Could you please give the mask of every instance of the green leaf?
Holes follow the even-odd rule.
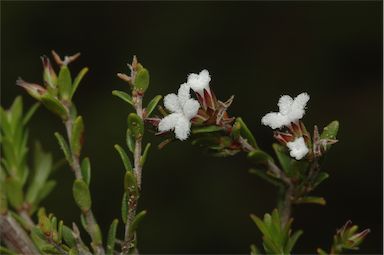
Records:
[[[23,195],[23,187],[21,182],[13,177],[10,177],[5,180],[5,188],[9,203],[17,210],[21,208],[24,200]]]
[[[263,235],[268,237],[269,238],[270,236],[269,231],[267,227],[264,223],[260,218],[253,214],[250,214],[251,218],[254,222],[260,231]]]
[[[323,131],[320,136],[321,139],[336,139],[337,134],[338,132],[339,126],[339,122],[337,121],[332,121],[332,122],[325,127],[324,127]]]
[[[91,175],[91,168],[90,159],[87,157],[83,159],[81,165],[81,170],[82,176],[84,180],[88,186],[90,185]]]
[[[75,247],[76,245],[76,241],[74,237],[74,235],[71,229],[64,225],[63,227],[62,234],[64,240],[66,244],[70,247]]]
[[[259,169],[251,169],[250,168],[249,173],[256,175],[264,180],[265,180],[270,183],[274,185],[279,187],[283,187],[284,185],[279,179],[275,178],[267,173],[263,170]]]
[[[329,178],[329,174],[325,172],[319,172],[316,176],[312,182],[312,184],[314,188],[321,184],[323,181]]]
[[[236,121],[240,126],[240,133],[243,138],[246,139],[249,144],[256,149],[258,149],[258,146],[256,140],[251,132],[247,126],[242,119],[243,118],[238,117],[236,120]]]
[[[144,150],[143,154],[140,159],[140,162],[141,166],[144,166],[145,163],[148,155],[151,144],[149,143],[148,142]]]
[[[46,182],[50,173],[52,169],[52,156],[48,153],[44,153],[39,143],[36,143],[34,153],[34,169],[32,180],[28,188],[26,197],[26,201],[31,204],[35,204],[37,200],[38,195]]]
[[[149,79],[150,79],[148,70],[144,68],[140,68],[140,69],[136,74],[135,79],[133,84],[136,90],[137,90],[143,93],[146,91],[149,85]]]
[[[130,236],[132,236],[138,228],[138,227],[140,223],[143,219],[145,216],[147,212],[145,210],[143,211],[142,211],[136,215],[130,226],[129,230]]]
[[[48,180],[40,190],[36,200],[35,203],[37,205],[50,194],[51,191],[53,190],[57,183],[55,180]]]
[[[290,254],[292,251],[292,250],[300,236],[304,233],[303,232],[302,230],[297,230],[299,231],[296,231],[291,237],[290,236],[285,248],[285,252],[286,254]]]
[[[41,101],[46,108],[50,111],[59,116],[61,119],[66,120],[68,119],[68,112],[64,105],[56,98],[47,93],[41,96]]]
[[[124,192],[122,200],[122,204],[121,208],[122,218],[123,223],[125,224],[127,223],[128,209],[129,211],[128,206],[128,197],[126,192]]]
[[[68,145],[64,138],[57,132],[54,133],[56,134],[54,134],[57,139],[60,146],[68,163],[71,165],[72,163],[72,158],[70,150]]]
[[[133,172],[131,171],[126,171],[124,178],[124,187],[126,194],[127,192],[128,197],[132,197],[132,196],[136,199],[138,198],[139,192],[136,178]]]
[[[91,207],[91,195],[88,186],[83,180],[78,179],[74,181],[73,186],[73,193],[74,199],[76,203],[83,212],[88,212]]]
[[[133,106],[134,104],[131,96],[128,94],[122,91],[117,90],[113,90],[112,93],[112,95],[116,96],[120,98],[124,101],[128,103]]]
[[[13,102],[10,108],[9,112],[11,119],[12,124],[13,122],[13,128],[16,128],[15,125],[19,125],[19,123],[22,117],[23,109],[23,105],[22,101],[21,96],[17,96]]]
[[[133,153],[134,153],[135,147],[135,139],[132,134],[132,131],[128,128],[127,127],[126,138],[126,143],[129,150]]]
[[[270,161],[274,162],[273,158],[270,155],[265,152],[261,150],[256,150],[249,152],[247,155],[248,159],[250,159],[253,163],[258,164],[267,164],[269,160]]]
[[[0,247],[0,254],[7,255],[17,255],[17,253],[12,251],[5,247],[1,246]]]
[[[318,254],[321,255],[328,255],[325,251],[320,248],[318,248],[317,251]]]
[[[196,127],[192,128],[192,134],[209,133],[221,131],[223,131],[223,128],[215,125],[208,125],[210,126]]]
[[[59,90],[59,93],[62,99],[67,100],[69,100],[72,93],[72,80],[70,72],[67,66],[66,65],[62,65],[60,70],[57,82]]]
[[[76,91],[81,81],[85,75],[88,71],[89,69],[86,67],[84,67],[79,73],[76,77],[73,83],[71,93],[70,98],[72,98]]]
[[[58,226],[58,231],[57,229],[58,235],[57,241],[60,243],[62,242],[63,228],[64,224],[62,220],[60,220]]]
[[[116,239],[116,235],[118,223],[119,222],[118,219],[114,219],[110,226],[108,233],[107,244],[106,254],[109,255],[113,255]]]
[[[133,170],[132,165],[128,156],[122,147],[117,144],[114,147],[119,154],[122,160],[126,171],[128,171],[132,172]]]
[[[78,116],[73,123],[71,140],[70,145],[71,143],[71,149],[72,153],[79,157],[80,153],[82,145],[82,138],[84,130],[84,125],[83,120],[81,116]]]
[[[326,204],[326,200],[322,197],[306,196],[308,197],[303,197],[296,200],[295,202],[296,204],[311,203],[315,204],[324,205]]]
[[[29,121],[36,111],[40,106],[40,103],[39,102],[35,103],[33,106],[32,105],[24,116],[23,121],[23,125],[26,125]]]
[[[144,132],[144,124],[142,119],[135,113],[130,113],[128,116],[127,123],[128,121],[128,127],[131,131],[132,135],[137,139],[143,136]]]
[[[160,95],[155,96],[151,101],[150,101],[145,109],[145,116],[147,119],[156,107],[158,103],[161,100],[162,96]]]

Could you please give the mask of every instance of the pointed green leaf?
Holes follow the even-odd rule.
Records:
[[[112,95],[116,96],[120,98],[124,101],[128,103],[133,106],[134,105],[133,102],[132,97],[128,94],[122,91],[117,90],[113,90],[112,93]]]
[[[90,185],[91,175],[91,166],[90,161],[88,157],[87,157],[83,159],[81,165],[81,170],[82,176],[84,180],[88,186]]]
[[[83,180],[78,179],[74,181],[73,186],[73,193],[74,199],[76,203],[83,212],[88,212],[91,207],[91,195],[88,186]]]
[[[132,134],[131,130],[128,127],[126,134],[126,143],[129,150],[133,153],[134,153],[135,147],[135,139]]]
[[[133,172],[131,171],[126,171],[124,179],[124,187],[125,191],[128,195],[128,197],[132,197],[137,198],[139,194],[136,178]]]
[[[336,139],[336,137],[338,132],[339,126],[339,122],[337,121],[333,121],[330,123],[325,127],[324,127],[323,131],[320,136],[321,139]]]
[[[63,226],[62,235],[65,242],[69,247],[75,247],[76,245],[76,241],[74,237],[74,235],[71,229],[64,225]]]
[[[60,220],[58,226],[58,231],[57,229],[58,235],[58,242],[60,243],[62,242],[63,228],[64,224],[62,220]]]
[[[68,163],[71,165],[72,163],[72,158],[70,150],[68,145],[64,138],[58,132],[54,132],[56,133],[54,134],[57,139],[60,146]]]
[[[145,163],[148,155],[151,144],[149,143],[148,142],[145,148],[142,156],[141,157],[140,162],[141,166],[144,166]]]
[[[26,125],[29,121],[36,111],[40,106],[40,103],[38,102],[36,103],[32,106],[29,109],[25,115],[23,119],[23,125]]]
[[[304,233],[303,232],[302,230],[299,230],[295,232],[289,239],[287,243],[285,248],[285,252],[286,254],[290,254],[300,236]]]
[[[151,101],[150,101],[145,109],[145,116],[147,119],[156,107],[158,103],[161,100],[162,96],[160,95],[155,96]]]
[[[243,138],[247,140],[247,141],[253,148],[258,149],[258,146],[256,140],[251,132],[247,126],[244,122],[239,116],[236,120],[237,123],[239,123],[240,127],[240,133]],[[235,124],[237,125],[239,124]]]
[[[144,124],[142,119],[135,113],[130,113],[127,120],[128,124],[128,128],[131,130],[133,137],[135,137],[137,139],[143,136],[144,130]]]
[[[117,144],[114,147],[119,154],[122,160],[126,171],[128,171],[132,172],[133,170],[132,165],[128,156],[122,147]]]
[[[209,133],[221,131],[223,131],[223,128],[215,125],[210,125],[208,126],[196,127],[192,128],[192,134]]]
[[[149,85],[149,79],[150,79],[148,70],[144,68],[140,68],[140,69],[136,74],[135,79],[133,84],[135,89],[143,93],[146,91]]]
[[[140,223],[143,219],[145,216],[147,212],[145,211],[146,210],[142,211],[136,215],[130,226],[129,230],[130,234],[130,236],[132,236],[138,228],[138,227]]]
[[[125,225],[127,223],[128,209],[128,197],[126,192],[124,192],[122,200],[121,212],[122,216],[122,220]]]
[[[325,172],[319,172],[314,179],[312,183],[312,184],[314,188],[321,184],[323,181],[329,178],[329,174]]]
[[[267,173],[263,170],[259,169],[251,169],[250,168],[249,173],[256,175],[264,180],[265,180],[270,183],[274,185],[279,187],[283,187],[284,185],[279,179],[275,178]]]
[[[247,155],[248,159],[249,159],[255,164],[267,164],[269,160],[270,161],[274,162],[273,158],[268,154],[265,152],[261,150],[256,150],[249,152]]]
[[[76,91],[81,81],[85,75],[88,71],[89,69],[86,67],[84,67],[79,73],[76,77],[73,83],[71,93],[70,98],[72,98]]]
[[[306,196],[308,197],[303,197],[296,200],[295,202],[296,204],[311,203],[315,204],[324,205],[326,204],[326,200],[322,197]]]
[[[67,66],[66,65],[62,65],[60,69],[60,70],[57,82],[59,90],[59,93],[62,99],[66,100],[70,99],[70,97],[72,90],[72,80],[70,72]]]
[[[82,138],[84,130],[84,125],[83,120],[81,116],[78,116],[73,123],[71,140],[70,145],[71,143],[71,150],[77,157],[78,155],[79,157],[82,146]]]
[[[106,254],[109,255],[113,255],[116,239],[116,235],[118,223],[119,222],[118,219],[114,219],[110,226],[108,233],[107,244]]]
[[[5,180],[5,188],[9,203],[17,210],[21,208],[23,203],[23,188],[22,184],[19,180],[12,177],[10,177]]]
[[[42,96],[41,97],[41,101],[46,108],[52,112],[60,117],[61,119],[66,120],[68,119],[68,112],[64,105],[56,98],[47,93]]]

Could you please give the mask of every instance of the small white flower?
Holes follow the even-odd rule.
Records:
[[[174,129],[175,135],[179,140],[183,140],[187,139],[190,133],[190,129],[191,125],[190,121],[197,113],[200,106],[197,100],[190,98],[190,86],[185,83],[180,86],[178,91],[178,95],[172,93],[165,96],[164,101],[164,106],[172,113],[163,118],[159,123],[158,129],[162,132],[169,131]]]
[[[291,122],[295,122],[303,117],[305,110],[306,105],[310,98],[307,93],[302,93],[293,99],[287,95],[283,95],[279,100],[278,104],[279,108],[279,112],[272,112],[267,114],[263,117],[261,121],[263,125],[269,126],[273,129],[280,128],[284,126],[289,126]]]
[[[288,142],[287,145],[290,151],[290,156],[298,160],[302,159],[308,152],[309,151],[306,145],[303,137],[298,137],[300,138],[296,138],[293,142]]]
[[[204,94],[204,89],[206,89],[208,93],[209,91],[210,93],[209,84],[210,80],[211,82],[211,78],[209,74],[208,70],[204,69],[198,74],[193,73],[189,74],[187,81],[187,83],[191,88],[193,90],[197,93],[199,93],[202,97]]]

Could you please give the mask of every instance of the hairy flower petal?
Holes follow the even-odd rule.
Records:
[[[190,120],[183,116],[179,118],[178,119],[175,128],[175,136],[180,140],[186,140],[188,137],[190,133],[190,129],[191,125]]]
[[[288,141],[287,146],[290,150],[290,156],[298,160],[302,159],[308,152],[309,151],[306,145],[303,137],[298,137],[300,138],[296,138],[293,142],[289,142]]]
[[[202,93],[204,90],[205,89],[209,90],[209,83],[211,79],[208,70],[204,69],[198,74],[192,73],[188,76],[187,83],[194,91],[198,93]]]
[[[190,87],[187,83],[183,83],[185,84],[180,85],[180,87],[178,91],[178,99],[181,105],[183,106],[190,98]]]
[[[169,115],[168,115],[162,119],[161,120],[159,123],[158,128],[158,130],[162,132],[167,131],[174,129],[179,119],[183,117],[184,116],[180,113],[173,113]]]
[[[183,112],[185,117],[189,120],[196,116],[198,111],[200,107],[200,105],[197,100],[193,99],[188,99],[190,100],[187,100],[183,107]]]
[[[180,113],[182,112],[182,108],[179,102],[178,96],[176,94],[172,93],[165,96],[164,101],[164,106],[170,111],[176,113]]]

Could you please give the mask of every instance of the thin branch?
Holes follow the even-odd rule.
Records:
[[[39,252],[27,234],[21,226],[8,214],[4,215],[0,215],[0,239],[4,242],[6,246],[15,251],[19,254],[39,254]]]
[[[95,238],[92,230],[97,228],[96,223],[96,221],[93,213],[91,209],[87,211],[82,211],[85,217],[87,224],[87,231],[91,237],[92,240],[96,239]],[[71,149],[71,154],[72,162],[69,162],[71,167],[75,174],[75,178],[79,180],[83,180],[83,177],[81,172],[81,168],[79,160],[79,156],[75,155]],[[67,121],[65,121],[65,126],[66,128],[68,141],[71,141],[72,134],[73,122],[74,118],[73,117],[69,117]],[[93,246],[95,250],[95,254],[99,254],[101,255],[105,254],[104,248],[103,247],[101,243],[94,246]]]

